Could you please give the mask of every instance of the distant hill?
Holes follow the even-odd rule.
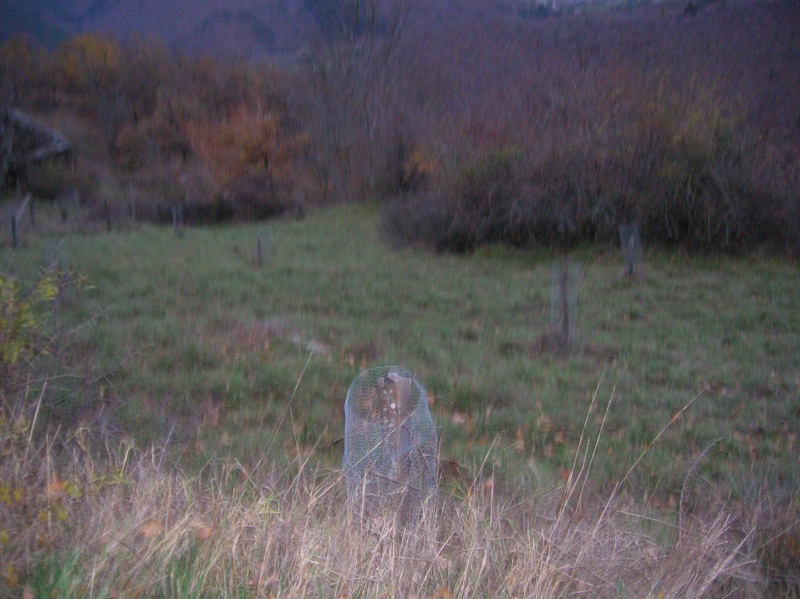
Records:
[[[278,57],[295,53],[302,47],[312,30],[313,21],[301,0],[212,0],[200,3],[190,0],[48,0],[34,4],[25,0],[0,0],[0,11],[3,15],[0,27],[0,42],[15,34],[24,34],[35,41],[51,48],[66,36],[88,32],[109,32],[124,39],[133,35],[160,37],[171,47],[179,50],[208,53],[221,56],[234,55],[246,58]]]
[[[28,0],[0,0],[0,42],[15,34],[23,34],[46,47],[53,47],[66,36],[88,32],[108,32],[124,38],[134,35],[160,37],[169,47],[179,50],[253,59],[265,58],[290,59],[302,51],[313,36],[336,24],[332,13],[351,10],[355,6],[365,6],[365,2],[341,0],[167,0],[43,0],[33,3]],[[561,7],[575,6],[580,0],[403,0],[379,0],[385,10],[390,3],[401,1],[408,26],[425,29],[443,27],[459,21],[479,19],[528,19],[546,16]]]
[[[32,40],[46,46],[51,47],[70,34],[70,19],[58,14],[46,1],[38,5],[19,0],[0,0],[0,43],[17,34],[24,34]]]

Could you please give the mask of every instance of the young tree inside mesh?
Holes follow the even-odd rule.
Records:
[[[386,509],[395,512],[405,521],[421,508],[423,501],[434,492],[437,479],[437,451],[438,445],[436,429],[428,407],[428,398],[424,389],[406,369],[396,366],[382,366],[365,371],[356,378],[349,389],[345,403],[345,447],[343,465],[349,499],[357,512],[373,514]]]

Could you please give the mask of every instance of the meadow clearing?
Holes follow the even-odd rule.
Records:
[[[797,264],[771,256],[703,257],[645,247],[645,277],[627,279],[618,246],[582,246],[569,255],[580,268],[577,343],[569,354],[547,347],[554,252],[488,247],[464,256],[394,248],[382,238],[377,205],[351,205],[311,211],[305,219],[212,228],[130,226],[108,233],[31,236],[15,253],[2,249],[3,271],[28,281],[55,256],[60,267],[85,276],[84,284],[64,288],[52,325],[60,331],[56,351],[46,360],[61,370],[6,391],[4,425],[6,513],[3,523],[8,560],[3,595],[18,596],[23,587],[39,596],[387,596],[653,596],[767,596],[797,588],[800,397],[800,323]],[[357,534],[348,523],[341,473],[344,399],[350,382],[365,368],[386,363],[406,366],[428,391],[440,438],[440,497],[412,536],[389,526]],[[32,422],[36,430],[14,435],[10,422]],[[260,233],[263,263],[255,255]]]

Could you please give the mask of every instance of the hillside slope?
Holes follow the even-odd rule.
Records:
[[[263,58],[284,59],[296,56],[306,48],[310,39],[326,27],[325,20],[333,12],[368,11],[373,4],[363,1],[339,2],[335,0],[207,0],[201,3],[185,0],[47,0],[33,4],[22,0],[0,0],[0,44],[13,34],[23,34],[43,45],[53,47],[61,40],[76,33],[107,32],[124,38],[132,35],[161,37],[168,46],[180,50],[255,59]],[[465,21],[505,19],[536,19],[561,10],[596,5],[607,8],[615,4],[593,0],[489,0],[376,0],[376,5],[389,12],[400,9],[406,17],[405,24],[417,29],[437,29]]]

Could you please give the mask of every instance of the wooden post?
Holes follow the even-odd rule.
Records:
[[[262,256],[262,242],[261,227],[258,227],[257,232],[257,263],[258,267],[261,267],[263,263]]]
[[[412,412],[411,400],[412,380],[395,373],[389,373],[388,377],[392,383],[393,403],[391,412],[393,419],[394,450],[397,461],[396,475],[399,484],[404,486],[408,484],[408,469],[407,460],[402,456],[403,450],[409,446],[407,420]]]
[[[31,205],[32,197],[30,193],[28,193],[23,202],[17,211],[11,215],[12,248],[16,249],[21,245],[21,241],[19,233],[19,224],[24,215],[25,209]]]
[[[107,226],[107,231],[111,233],[111,221],[109,208],[107,200],[104,200],[104,210],[105,218]]]
[[[23,202],[15,214],[14,217],[19,224],[24,214],[25,209],[30,205],[32,201],[32,197],[30,193],[28,193],[23,201]]]
[[[176,235],[180,233],[183,225],[182,216],[182,207],[179,203],[178,205],[172,205],[172,214],[173,230]]]
[[[29,216],[32,229],[36,228],[35,214],[34,205],[34,201],[30,194],[28,196],[30,199],[28,206],[29,210]]]
[[[12,245],[12,249],[16,249],[19,247],[19,243],[17,231],[16,215],[12,214],[11,217],[11,227]]]
[[[625,274],[629,279],[638,278],[643,275],[643,255],[639,231],[638,227],[635,223],[631,225],[620,225],[619,230],[621,245],[625,267]]]
[[[563,267],[559,283],[561,295],[561,344],[563,349],[567,349],[570,344],[570,323],[568,291],[569,285],[569,260],[565,258],[563,262]]]
[[[131,217],[134,222],[136,221],[136,202],[132,184],[129,184],[129,201],[130,205]]]
[[[410,455],[412,441],[408,420],[413,411],[411,398],[412,392],[412,379],[395,373],[389,373],[388,377],[392,383],[392,392],[394,403],[393,414],[394,418],[393,429],[394,441],[392,445],[396,459],[395,475],[397,480],[399,499],[396,507],[398,516],[401,522],[407,522],[412,516],[411,510],[415,509],[415,503],[418,499],[410,485],[409,477],[414,474],[411,470]]]
[[[577,300],[580,270],[579,265],[572,262],[567,256],[554,260],[551,290],[551,311],[550,328],[548,333],[549,341],[553,348],[559,351],[568,351],[574,343],[576,334],[577,312]]]
[[[268,256],[271,236],[271,230],[267,227],[258,226],[257,231],[256,256],[257,264],[260,268]]]
[[[74,197],[75,211],[75,217],[74,221],[77,225],[78,232],[83,233],[83,226],[81,205],[80,194],[76,188],[73,192]]]

